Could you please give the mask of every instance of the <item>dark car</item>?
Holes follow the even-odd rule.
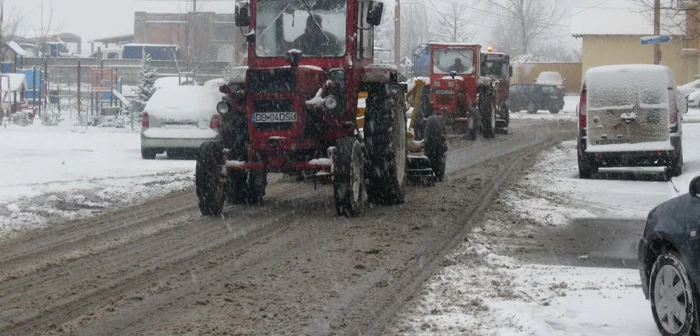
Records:
[[[700,200],[700,176],[690,182],[689,193],[670,200],[656,207],[649,213],[642,238],[639,243],[638,252],[642,289],[646,298],[650,301],[653,317],[662,335],[693,335],[700,326],[698,322],[698,312],[700,276]]]
[[[510,87],[508,105],[512,112],[518,112],[524,110],[531,114],[535,114],[539,110],[548,110],[554,114],[559,113],[564,105],[564,98],[562,92],[558,89],[556,85],[528,84],[515,84]]]

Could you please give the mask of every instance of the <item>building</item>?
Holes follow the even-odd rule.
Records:
[[[134,29],[134,43],[168,45],[178,45],[183,58],[191,62],[207,62],[211,61],[230,62],[233,56],[234,34],[240,33],[234,22],[234,14],[222,14],[211,12],[161,13],[135,12]]]
[[[640,38],[654,34],[653,23],[650,9],[643,9],[630,4],[629,8],[619,7],[605,7],[575,8],[571,26],[571,34],[575,37],[582,39],[582,70],[584,74],[588,69],[598,66],[635,63],[640,64],[654,64],[654,45],[641,45]],[[662,35],[669,35],[673,38],[670,43],[661,45],[662,57],[661,63],[667,66],[672,70],[679,85],[694,80],[698,72],[698,61],[697,48],[688,48],[689,43],[686,32],[686,21],[685,15],[672,15],[668,13],[662,13]]]

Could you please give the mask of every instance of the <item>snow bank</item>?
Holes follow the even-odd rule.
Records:
[[[3,172],[0,176],[0,237],[12,232],[42,227],[57,222],[91,216],[116,206],[136,202],[177,190],[182,190],[193,185],[195,162],[167,160],[160,154],[157,160],[142,160],[140,153],[140,138],[138,133],[115,132],[109,129],[92,129],[87,133],[78,133],[63,129],[37,126],[29,126],[22,128],[10,128],[0,130],[4,145],[0,168]]]
[[[216,90],[209,88],[194,86],[178,86],[174,87],[170,87],[156,91],[147,104],[144,111],[149,113],[150,116],[158,118],[176,120],[198,119],[199,120],[210,120],[212,116],[217,114],[216,105],[221,101],[223,94]]]

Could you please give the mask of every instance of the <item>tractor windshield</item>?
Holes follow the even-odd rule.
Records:
[[[497,59],[493,59],[493,57],[487,57],[482,64],[482,76],[498,77],[503,78],[509,78],[510,66],[509,60],[506,58]]]
[[[287,51],[294,49],[300,50],[304,56],[337,57],[343,56],[346,51],[346,44],[347,0],[259,0],[256,6],[256,55],[262,57],[283,57],[287,55]]]
[[[473,74],[475,70],[473,66],[474,54],[474,49],[457,49],[451,48],[449,49],[442,49],[434,50],[433,56],[434,62],[434,67],[433,72],[437,74],[448,74],[454,71],[460,74]]]

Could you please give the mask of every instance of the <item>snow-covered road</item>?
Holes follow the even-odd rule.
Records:
[[[139,133],[107,128],[91,128],[82,132],[61,128],[36,126],[0,128],[0,156],[0,232],[0,236],[8,232],[43,226],[49,222],[76,218],[100,212],[116,204],[130,203],[190,186],[193,182],[194,161],[169,160],[161,156],[156,160],[149,161],[141,159]]]

